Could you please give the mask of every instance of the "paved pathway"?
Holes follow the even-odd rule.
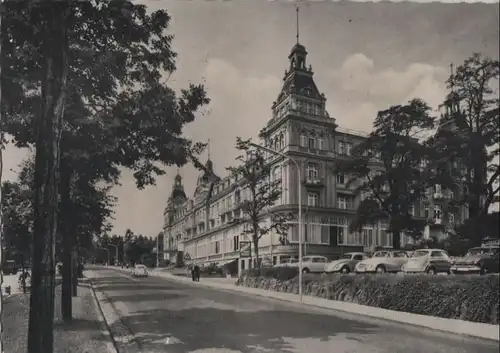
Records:
[[[116,339],[119,343],[120,352],[131,353],[139,352],[144,353],[160,352],[179,353],[273,353],[277,352],[294,353],[488,353],[498,352],[498,343],[433,332],[429,330],[310,307],[302,307],[234,292],[216,290],[202,286],[188,285],[159,277],[133,278],[127,273],[111,269],[98,269],[86,273],[94,278],[93,282],[102,297],[102,304]]]
[[[88,283],[81,281],[78,290],[78,297],[73,298],[73,323],[68,326],[62,322],[60,311],[60,284],[56,289],[56,305],[54,325],[54,353],[111,353],[115,352],[114,348],[111,343],[111,339],[105,330],[105,326]],[[6,353],[25,353],[27,349],[27,341],[29,306],[29,294],[15,294],[5,299],[4,304],[3,320],[4,328],[3,336]]]

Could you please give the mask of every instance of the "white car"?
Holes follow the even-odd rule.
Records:
[[[449,274],[453,262],[446,251],[439,249],[419,249],[421,250],[414,251],[407,263],[402,266],[402,271],[406,273],[426,273],[430,274],[445,273]]]
[[[369,259],[369,257],[367,254],[359,252],[354,252],[350,253],[346,253],[342,258],[332,261],[326,264],[324,270],[327,273],[347,273],[354,272],[356,264],[361,261]]]
[[[325,265],[328,263],[328,259],[326,257],[322,256],[306,256],[302,258],[302,272],[305,273],[323,273]],[[297,263],[290,264],[289,267],[299,267],[299,262],[295,262]]]
[[[277,264],[272,267],[285,267],[292,266],[292,267],[298,263],[298,259],[291,257],[293,258],[287,258],[283,260],[283,261],[278,264]]]
[[[403,251],[376,251],[370,259],[363,260],[356,265],[355,272],[358,273],[381,273],[390,272],[395,273],[400,272],[402,267],[409,259],[407,254]]]
[[[148,277],[148,273],[147,268],[145,265],[139,264],[137,266],[136,264],[132,272],[132,276],[135,277]]]

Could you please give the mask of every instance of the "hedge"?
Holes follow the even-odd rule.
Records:
[[[333,300],[344,301],[381,308],[418,314],[499,325],[499,291],[500,287],[498,275],[475,276],[471,275],[458,276],[400,275],[382,274],[378,275],[343,275],[337,274],[327,275],[303,274],[303,294]],[[236,285],[298,294],[298,270],[291,268],[265,268],[248,270],[238,279]]]

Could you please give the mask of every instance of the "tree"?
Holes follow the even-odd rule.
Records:
[[[248,199],[244,200],[241,207],[243,212],[243,217],[234,219],[233,223],[239,225],[248,225],[244,230],[245,235],[250,236],[254,251],[256,266],[260,267],[259,248],[259,240],[264,236],[274,230],[281,235],[285,234],[288,228],[286,221],[289,217],[276,212],[272,212],[272,208],[282,196],[281,179],[275,179],[271,172],[272,167],[258,150],[251,150],[251,140],[243,140],[238,137],[236,143],[236,147],[242,154],[235,159],[240,162],[239,166],[226,168],[236,180],[241,180],[241,186],[247,191]],[[265,215],[272,215],[272,220],[271,224],[263,224],[262,220]]]
[[[177,95],[162,79],[162,74],[175,72],[175,54],[171,48],[172,36],[165,34],[170,18],[165,11],[160,10],[148,15],[145,6],[117,0],[113,1],[72,2],[70,15],[67,19],[69,49],[68,54],[68,83],[66,93],[67,107],[61,141],[61,215],[63,228],[66,269],[70,268],[71,258],[69,254],[75,245],[73,222],[64,210],[70,210],[72,181],[75,175],[85,175],[91,185],[103,180],[113,185],[118,183],[121,166],[133,170],[139,188],[154,184],[156,176],[166,174],[159,162],[168,166],[174,164],[181,166],[191,159],[197,164],[196,155],[203,150],[204,144],[195,144],[182,136],[183,127],[194,120],[197,108],[209,102],[202,85],[191,85]],[[37,86],[42,58],[39,54],[36,38],[28,24],[32,22],[34,14],[14,5],[8,16],[10,31],[6,37],[7,55],[2,59],[11,72],[2,83],[11,93],[2,109],[12,117],[6,127],[8,132],[13,135],[18,146],[25,146],[34,143],[32,124],[40,97]],[[67,303],[71,277],[69,272],[63,272],[63,302]]]
[[[23,269],[29,263],[31,253],[33,217],[32,208],[32,198],[33,194],[29,185],[24,185],[20,183],[6,181],[2,185],[2,212],[4,216],[3,225],[3,234],[4,246],[7,254],[21,262]]]
[[[499,183],[500,167],[498,159],[500,154],[499,144],[500,128],[499,105],[498,91],[493,88],[497,84],[500,77],[500,61],[484,58],[479,54],[473,54],[451,74],[447,82],[449,93],[443,106],[447,109],[440,122],[441,126],[432,140],[432,144],[436,153],[435,160],[442,162],[437,172],[445,187],[459,191],[460,197],[459,204],[467,206],[470,218],[479,218],[486,214],[492,204],[498,202],[500,187]]]
[[[340,161],[334,172],[343,173],[349,177],[348,185],[356,184],[356,193],[364,198],[357,209],[357,215],[350,225],[351,231],[359,231],[364,225],[376,222],[381,219],[389,219],[389,225],[388,232],[392,232],[393,246],[396,250],[401,248],[400,235],[402,231],[417,237],[422,233],[425,222],[412,217],[410,213],[411,207],[424,195],[429,183],[429,176],[426,170],[422,168],[422,162],[429,157],[429,149],[425,142],[421,141],[422,135],[434,127],[434,118],[429,115],[430,109],[426,103],[418,99],[414,99],[405,105],[395,105],[383,111],[379,111],[373,125],[374,129],[365,140],[353,148],[352,158]]]

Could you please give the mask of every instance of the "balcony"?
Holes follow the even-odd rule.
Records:
[[[444,196],[442,192],[434,192],[433,195],[433,199],[438,200],[440,200],[444,198]]]
[[[306,187],[313,188],[323,188],[324,186],[324,180],[322,179],[304,179],[303,183]]]

